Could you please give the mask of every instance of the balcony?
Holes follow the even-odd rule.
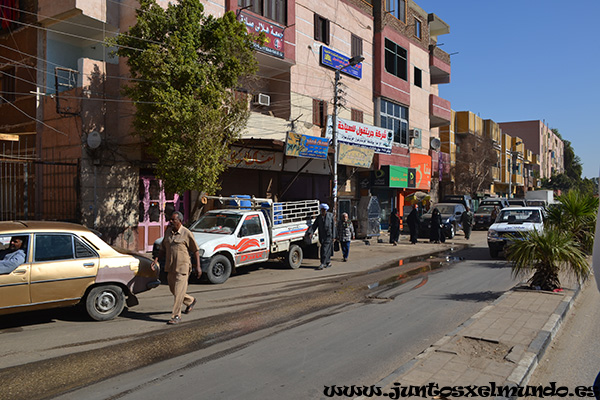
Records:
[[[38,21],[43,25],[53,25],[53,29],[76,35],[82,32],[90,34],[90,29],[86,29],[85,24],[90,24],[89,28],[102,28],[102,23],[108,24],[118,28],[119,24],[119,14],[120,4],[115,2],[103,1],[67,0],[60,1],[50,0],[38,0]],[[78,23],[80,26],[58,22],[57,24],[55,18],[65,21]]]
[[[432,94],[430,97],[429,106],[430,104],[430,128],[440,127],[450,124],[452,115],[451,106],[450,102],[437,96]]]
[[[430,73],[430,84],[445,84],[450,83],[450,72],[451,74],[450,56],[445,52],[439,48],[435,45],[430,45],[430,55],[429,59]]]

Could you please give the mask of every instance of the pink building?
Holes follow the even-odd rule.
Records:
[[[503,122],[498,124],[503,131],[509,135],[522,138],[525,148],[538,155],[540,164],[539,171],[539,178],[549,178],[554,174],[559,174],[564,172],[564,143],[548,126],[544,121],[537,120],[529,121]]]

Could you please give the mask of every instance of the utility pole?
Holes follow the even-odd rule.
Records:
[[[333,125],[332,130],[332,142],[334,151],[333,170],[333,186],[332,190],[333,204],[333,213],[334,221],[337,225],[338,197],[338,148],[337,131],[338,109],[340,87],[341,71],[348,66],[354,66],[360,63],[365,59],[361,56],[354,56],[348,60],[348,63],[340,67],[335,70],[334,92],[333,103],[333,114],[332,121]]]

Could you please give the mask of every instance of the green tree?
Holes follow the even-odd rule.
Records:
[[[533,272],[532,276],[528,281],[531,287],[546,290],[552,290],[560,288],[559,271],[564,270],[582,280],[586,279],[589,273],[589,266],[584,253],[580,249],[576,240],[570,232],[563,232],[553,227],[540,232],[534,230],[526,235],[525,240],[515,240],[510,246],[507,253],[507,258],[512,264],[513,277],[528,276]]]
[[[252,77],[258,68],[252,44],[260,38],[249,37],[245,26],[237,20],[232,11],[219,18],[204,14],[203,7],[199,0],[180,0],[164,9],[153,0],[141,0],[136,24],[115,39],[118,55],[126,58],[134,82],[124,89],[125,94],[135,101],[136,111],[134,122],[135,132],[145,140],[149,154],[157,158],[156,174],[165,181],[167,190],[178,193],[191,189],[213,193],[219,189],[218,178],[225,168],[229,145],[237,140],[249,117],[247,98],[237,98],[234,90],[243,80]]]
[[[598,198],[588,194],[583,193],[577,189],[569,191],[563,195],[556,197],[559,203],[548,210],[548,223],[553,227],[561,231],[570,232],[574,237],[581,249],[588,254],[591,254],[593,245],[598,206]]]
[[[594,239],[594,234],[598,205],[598,198],[590,195],[583,194],[578,190],[572,190],[563,195],[557,197],[558,204],[549,208],[547,220],[543,232],[534,231],[529,233],[523,238],[516,238],[507,249],[507,258],[512,264],[513,275],[517,276],[533,274],[529,280],[529,284],[533,287],[538,287],[544,290],[553,290],[560,287],[559,272],[563,270],[582,280],[586,279],[589,273],[589,265],[587,261],[587,255],[591,253]]]

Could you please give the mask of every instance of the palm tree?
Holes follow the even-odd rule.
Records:
[[[533,271],[533,275],[528,281],[531,287],[551,291],[561,287],[558,274],[562,270],[573,275],[580,280],[584,280],[588,277],[590,269],[585,254],[581,249],[577,240],[570,231],[563,231],[551,226],[542,232],[534,231],[530,232],[524,237],[515,239],[507,250],[507,259],[512,262],[513,277],[527,276]]]
[[[576,240],[580,245],[584,252],[591,254],[594,238],[594,233],[597,215],[598,205],[598,198],[582,193],[578,190],[571,190],[564,195],[556,197],[560,204],[550,207],[548,214],[548,223],[552,226],[564,232],[570,232],[574,234]]]

